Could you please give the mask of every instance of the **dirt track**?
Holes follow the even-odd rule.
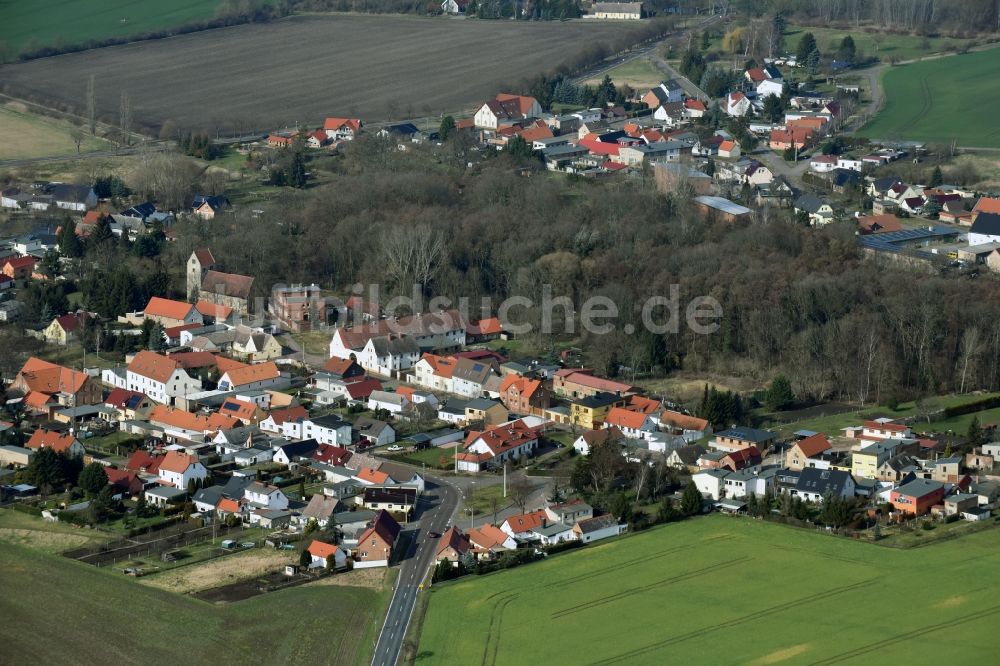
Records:
[[[83,107],[87,77],[94,73],[100,116],[117,123],[121,90],[129,93],[135,123],[156,127],[168,118],[183,126],[231,132],[235,129],[292,127],[299,123],[315,125],[328,115],[352,115],[372,121],[467,109],[509,85],[562,64],[594,43],[644,28],[617,22],[560,22],[456,21],[401,16],[336,16],[298,16],[265,25],[248,25],[38,60],[0,68],[0,79],[12,94],[28,94],[31,99],[46,99],[59,106]]]

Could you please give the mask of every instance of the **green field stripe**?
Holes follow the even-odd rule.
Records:
[[[762,618],[772,614],[793,609],[833,597],[842,595],[870,585],[879,579],[872,578],[854,584],[799,598],[799,599],[765,608],[731,620],[720,621],[691,631],[687,633],[632,650],[591,664],[610,664],[632,659],[667,646],[704,636],[710,633]]]

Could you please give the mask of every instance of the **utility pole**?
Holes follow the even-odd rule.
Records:
[[[503,497],[506,498],[507,496],[507,470],[506,461],[505,459],[503,469]]]

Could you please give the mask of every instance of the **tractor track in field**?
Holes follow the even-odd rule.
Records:
[[[986,609],[955,618],[951,620],[922,627],[886,638],[812,663],[811,666],[823,666],[870,654],[883,648],[924,634],[951,628],[961,624],[991,616],[1000,613],[1000,604]]]
[[[482,662],[482,666],[492,666],[496,663],[498,651],[503,612],[508,604],[518,597],[519,593],[513,593],[503,597],[498,600],[494,607],[490,617],[490,623],[487,636],[485,641]],[[492,658],[490,655],[492,649]]]
[[[692,549],[707,542],[711,542],[733,538],[732,534],[724,534],[706,539],[696,544],[690,544],[664,550],[654,554],[628,560],[618,565],[614,571],[617,572],[624,568],[640,564],[683,551]],[[544,588],[560,587],[608,574],[613,572],[606,570],[587,573],[564,579],[542,586]]]
[[[792,601],[778,604],[729,620],[722,621],[696,629],[692,631],[591,663],[592,666],[598,664],[609,664],[632,660],[640,656],[667,646],[702,637],[710,633],[769,616],[774,613],[793,609],[854,591],[872,584],[877,578],[867,580],[813,595],[806,596]]]
[[[705,575],[720,568],[744,563],[754,558],[746,556],[713,564],[709,566],[673,576],[642,586],[627,589],[613,595],[607,596],[554,612],[551,616],[552,619],[559,619],[563,617],[590,609],[648,591]]]

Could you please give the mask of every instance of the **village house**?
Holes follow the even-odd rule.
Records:
[[[943,500],[945,491],[942,483],[935,481],[923,479],[915,479],[893,490],[890,495],[889,500],[895,509],[903,513],[918,516],[928,513],[932,507],[938,504]]]
[[[610,393],[596,393],[587,396],[575,399],[570,402],[570,420],[571,424],[587,429],[600,429],[611,410],[616,407],[623,407],[626,403],[626,397]]]
[[[657,431],[657,426],[653,417],[649,414],[631,410],[626,407],[614,407],[608,413],[603,422],[602,427],[607,428],[616,427],[627,437],[634,439],[646,439],[649,434]]]
[[[501,126],[529,118],[541,116],[542,112],[541,106],[534,97],[509,94],[497,94],[494,99],[483,104],[476,112],[474,118],[475,127],[488,130],[496,130]]]
[[[185,399],[188,395],[202,391],[201,379],[191,377],[184,369],[181,363],[173,358],[149,351],[138,351],[126,369],[124,379],[112,370],[105,370],[101,377],[107,382],[119,388],[124,388],[130,391],[143,393],[155,402],[168,405],[174,405],[179,397]]]
[[[237,326],[234,333],[234,337],[231,349],[231,355],[242,360],[255,364],[279,358],[283,355],[283,349],[281,345],[273,335],[260,330],[255,330],[242,326]]]
[[[242,391],[271,388],[279,385],[283,382],[280,372],[273,360],[252,365],[244,365],[227,370],[219,379],[218,386],[219,391]]]
[[[200,462],[198,456],[185,453],[179,451],[171,450],[166,453],[158,467],[159,477],[162,483],[182,490],[186,489],[191,482],[200,482],[208,477],[208,472],[204,465]]]
[[[457,454],[456,465],[459,471],[479,472],[484,469],[532,455],[538,445],[539,431],[535,428],[528,425],[522,418],[481,432],[470,431],[466,439],[463,453]]]
[[[203,324],[203,318],[194,305],[184,302],[172,300],[153,296],[143,311],[143,317],[159,324],[165,328],[190,324]]]
[[[380,510],[365,531],[359,536],[354,555],[354,568],[387,567],[392,557],[392,551],[399,536],[400,526],[387,511]]]
[[[514,374],[508,374],[503,379],[499,388],[500,400],[509,411],[519,414],[528,415],[536,414],[550,405],[551,399],[549,390],[541,380],[531,379]]]
[[[849,473],[840,470],[822,469],[807,467],[800,471],[797,483],[790,493],[806,501],[820,504],[827,496],[847,498],[855,497],[855,481]]]
[[[205,195],[195,195],[192,200],[191,213],[198,218],[207,221],[214,220],[217,215],[230,208],[230,202],[225,196]]]
[[[16,376],[10,388],[22,394],[24,408],[30,414],[51,416],[57,409],[87,405],[100,404],[102,393],[100,385],[85,373],[69,369],[31,356],[25,363]],[[8,399],[15,399],[14,395],[9,395]]]
[[[371,510],[385,510],[395,515],[400,515],[405,522],[409,520],[415,508],[418,494],[416,488],[394,487],[367,487],[356,498],[357,504]]]
[[[824,434],[818,433],[795,442],[785,454],[785,464],[790,469],[801,470],[807,467],[816,467],[818,458],[824,453],[831,449],[831,444]]]
[[[440,538],[435,555],[436,561],[447,561],[451,562],[456,566],[467,556],[472,547],[470,540],[457,526],[450,526]]]
[[[831,205],[827,202],[812,194],[804,193],[793,203],[794,213],[807,215],[810,224],[814,226],[822,226],[829,223],[833,220],[834,211]]]
[[[595,19],[626,20],[640,20],[642,17],[642,2],[595,2],[592,7],[591,14]]]
[[[716,433],[715,438],[709,442],[709,446],[714,449],[725,452],[732,452],[753,447],[763,452],[777,438],[774,432],[746,427],[737,427]]]
[[[335,141],[349,141],[355,139],[360,133],[363,124],[361,120],[357,119],[333,117],[329,117],[325,119],[322,129],[330,140]]]
[[[487,522],[478,528],[471,528],[465,533],[473,547],[474,553],[477,559],[484,560],[492,559],[504,551],[517,549],[517,541],[511,536],[499,528]]]
[[[43,330],[42,335],[45,341],[50,343],[64,346],[77,340],[77,330],[89,320],[93,318],[92,314],[85,312],[77,312],[55,317],[49,325]]]
[[[560,396],[568,398],[577,398],[590,396],[600,393],[609,393],[619,396],[635,393],[634,387],[623,383],[594,376],[591,370],[583,369],[564,369],[556,372],[553,377],[553,392]]]
[[[340,546],[322,541],[314,539],[307,548],[310,558],[310,568],[327,569],[335,569],[339,570],[347,567],[348,552]]]
[[[71,432],[63,433],[42,428],[36,429],[25,444],[25,448],[36,451],[47,447],[57,453],[62,453],[70,457],[81,457],[86,453],[83,446]]]

